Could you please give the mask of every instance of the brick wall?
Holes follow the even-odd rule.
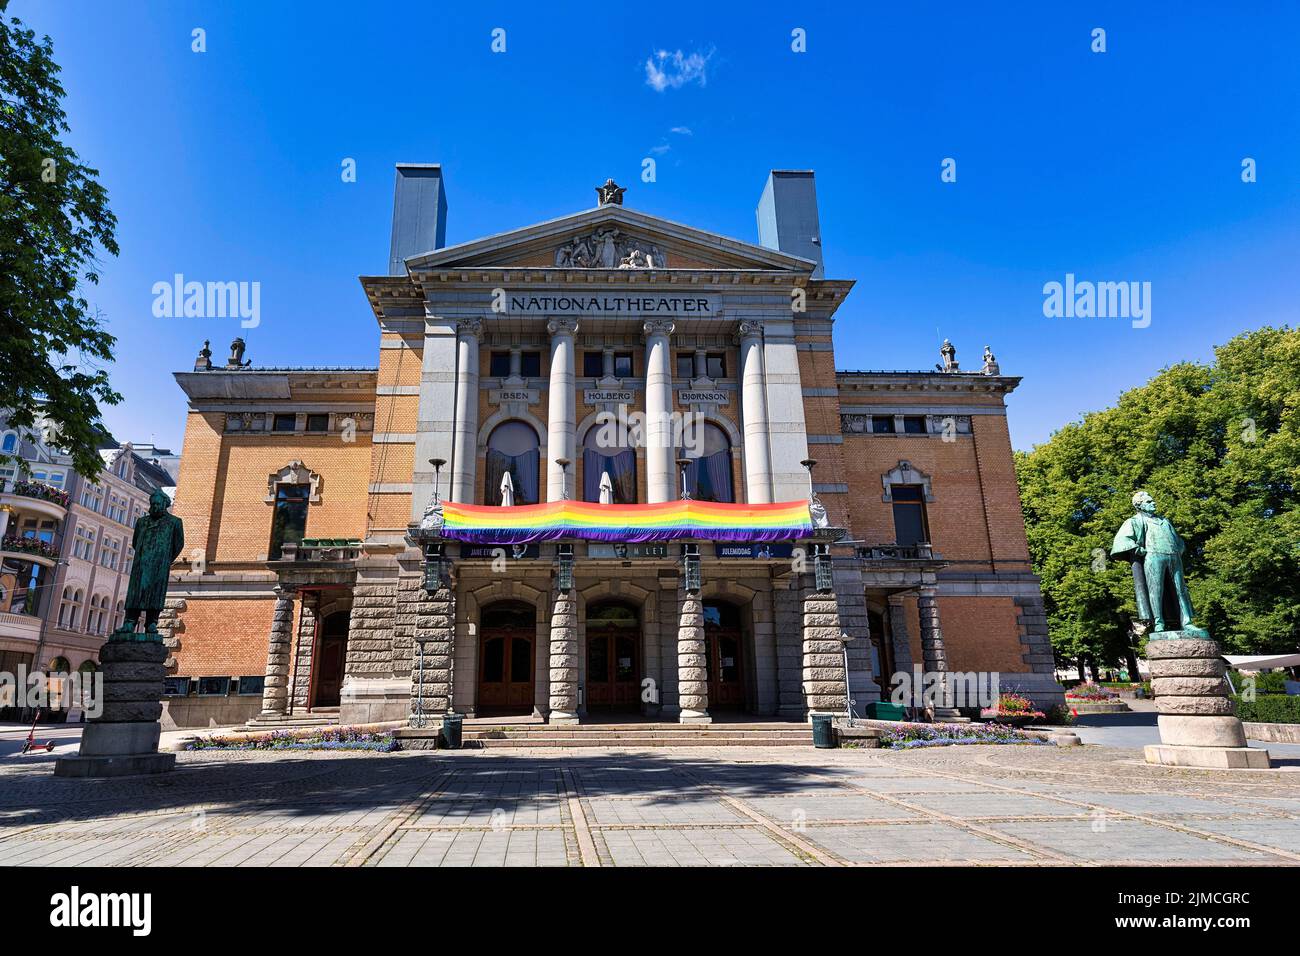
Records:
[[[176,661],[175,674],[179,676],[252,676],[265,674],[267,643],[275,603],[274,596],[269,592],[265,598],[191,599],[186,601],[184,610],[178,614],[178,624],[174,634],[178,644],[173,653]],[[300,605],[295,601],[295,616]]]

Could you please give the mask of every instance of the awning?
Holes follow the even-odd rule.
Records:
[[[779,541],[811,536],[813,528],[807,500],[764,504],[740,504],[679,500],[657,504],[618,505],[571,501],[504,507],[442,502],[442,536],[462,541],[485,544],[519,544],[570,538],[633,543],[677,539],[756,542]]]
[[[1288,654],[1284,655],[1223,655],[1223,659],[1229,663],[1232,667],[1238,670],[1254,672],[1268,669],[1300,666],[1300,654]]]

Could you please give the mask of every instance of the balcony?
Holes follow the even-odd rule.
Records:
[[[868,563],[929,562],[942,561],[935,555],[931,543],[920,543],[909,545],[891,544],[860,545],[856,549],[858,560]]]
[[[29,642],[34,645],[39,641],[42,621],[40,617],[26,614],[7,611],[0,611],[0,637],[7,639]]]
[[[0,506],[23,515],[35,515],[60,521],[65,517],[70,502],[68,493],[43,483],[15,479],[4,483],[0,490]]]
[[[0,542],[0,558],[29,562],[51,568],[57,563],[59,556],[59,546],[31,537],[5,536]]]

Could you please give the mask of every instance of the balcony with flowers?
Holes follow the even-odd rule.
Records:
[[[19,514],[35,515],[60,521],[65,517],[70,501],[68,493],[45,483],[20,479],[14,479],[0,484],[0,508]]]

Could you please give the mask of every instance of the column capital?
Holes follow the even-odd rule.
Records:
[[[654,319],[646,321],[643,325],[643,332],[646,338],[661,335],[665,337],[670,336],[676,328],[672,321],[664,319]]]
[[[272,589],[278,600],[283,600],[292,601],[298,593],[298,589],[296,585],[284,583],[279,583]]]
[[[753,319],[747,319],[739,322],[734,336],[737,343],[752,338],[761,338],[764,330],[764,324],[761,320]]]
[[[456,328],[458,335],[465,336],[471,336],[476,338],[481,335],[483,326],[482,320],[478,318],[466,318],[457,320],[456,324]]]
[[[921,586],[916,589],[917,597],[932,599],[937,598],[938,594],[938,590],[936,586]]]
[[[575,335],[579,327],[578,320],[565,317],[557,317],[549,320],[547,324],[547,330],[552,336]]]

